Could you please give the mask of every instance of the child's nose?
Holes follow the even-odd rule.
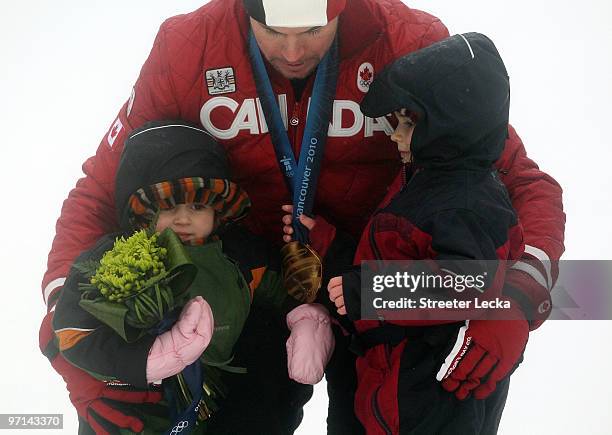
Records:
[[[174,222],[184,224],[189,222],[190,218],[190,211],[183,207],[178,207],[174,215]]]

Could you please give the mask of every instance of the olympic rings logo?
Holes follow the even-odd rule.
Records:
[[[170,433],[171,434],[178,434],[188,427],[189,426],[189,422],[184,420],[184,421],[179,422],[172,430]]]

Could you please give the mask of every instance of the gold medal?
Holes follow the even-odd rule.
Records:
[[[306,303],[310,303],[315,300],[317,293],[321,286],[323,274],[322,261],[316,251],[309,246],[297,241],[293,241],[285,244],[281,250],[284,285],[288,293],[298,301]]]

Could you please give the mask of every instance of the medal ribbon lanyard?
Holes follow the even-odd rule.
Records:
[[[297,163],[286,131],[276,99],[259,47],[251,29],[249,36],[249,53],[258,94],[271,137],[279,167],[284,176],[287,186],[293,197],[293,239],[305,244],[308,243],[308,230],[299,222],[299,216],[304,213],[310,215],[313,208],[317,184],[324,152],[335,94],[339,67],[337,38],[335,38],[330,48],[318,65],[298,162]]]
[[[195,427],[197,423],[201,400],[203,395],[203,385],[202,364],[199,359],[187,366],[177,376],[182,375],[187,388],[192,398],[191,404],[185,409],[180,409],[179,393],[174,386],[170,385],[168,378],[162,382],[164,393],[164,397],[167,401],[170,408],[170,418],[172,422],[171,427],[163,435],[174,435],[180,432],[190,433]],[[157,336],[171,329],[176,322],[179,316],[179,309],[174,309],[166,314],[163,320],[149,331],[150,334]]]
[[[178,412],[178,392],[164,384],[164,394],[170,407],[170,415],[172,422],[172,426],[163,435],[174,435],[183,431],[187,434],[194,430],[197,424],[200,407],[200,402],[203,395],[203,387],[202,364],[199,359],[183,369],[181,373],[188,389],[192,397],[192,403],[185,409]]]

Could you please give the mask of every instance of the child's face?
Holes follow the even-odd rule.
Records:
[[[407,114],[405,108],[400,111],[393,112],[398,120],[398,124],[394,132],[391,136],[391,140],[396,143],[403,163],[409,163],[411,155],[410,146],[412,136],[415,126],[414,122]]]
[[[215,218],[215,211],[211,207],[201,204],[192,203],[188,204],[179,204],[170,209],[160,210],[156,226],[156,231],[160,232],[167,228],[171,228],[181,239],[184,243],[208,237],[212,232],[214,228]]]

